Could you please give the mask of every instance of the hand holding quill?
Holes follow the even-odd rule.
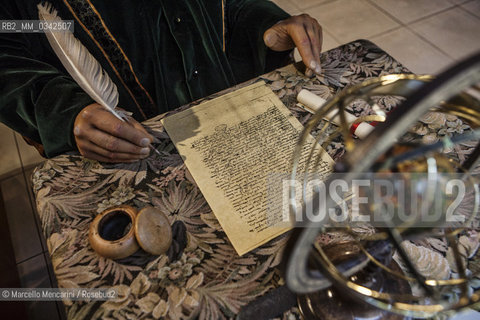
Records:
[[[74,126],[75,139],[80,153],[86,157],[106,162],[131,162],[136,161],[147,156],[149,152],[148,146],[156,151],[150,144],[154,139],[139,123],[132,119],[124,112],[116,108],[118,101],[118,92],[116,86],[98,62],[74,35],[71,31],[59,32],[46,31],[47,38],[52,48],[66,69],[79,86],[93,99],[97,102],[86,107],[77,115]],[[55,22],[62,21],[57,12],[49,3],[38,5],[39,16],[40,20]]]

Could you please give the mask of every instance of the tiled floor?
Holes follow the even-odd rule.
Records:
[[[349,41],[361,38],[370,40],[374,42],[415,73],[437,74],[441,70],[480,49],[480,0],[272,0],[291,14],[307,13],[318,19],[323,28],[324,34],[323,52]],[[5,202],[20,281],[26,287],[55,285],[55,280],[50,272],[46,245],[40,232],[30,193],[28,191],[29,175],[33,167],[43,160],[33,147],[28,146],[20,136],[0,123],[0,134],[3,138],[0,144],[0,185]],[[52,304],[28,305],[28,312],[41,318],[45,314],[50,319],[61,317],[62,313],[57,313],[58,305]]]
[[[323,27],[324,35],[323,51],[327,50],[349,41],[361,38],[371,40],[415,73],[424,74],[437,74],[446,67],[475,52],[480,50],[480,0],[272,0],[290,14],[307,13],[316,18]]]
[[[3,137],[0,146],[0,179],[5,179],[12,175],[20,173],[22,168],[30,167],[43,161],[44,160],[33,147],[29,146],[18,133],[16,133],[2,123],[0,123],[0,136]]]
[[[7,177],[0,180],[0,195],[3,201],[4,213],[6,216],[11,239],[11,244],[13,248],[18,276],[22,287],[31,288],[52,288],[57,287],[56,282],[48,253],[47,245],[40,229],[38,217],[35,210],[30,177],[34,169],[30,164],[29,168],[20,168],[18,173],[9,174]],[[62,319],[64,316],[64,311],[60,301],[51,301],[47,302],[25,302],[25,309],[28,319],[34,320],[39,319]],[[0,214],[2,214],[0,207]]]

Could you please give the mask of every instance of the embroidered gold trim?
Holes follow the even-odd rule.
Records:
[[[224,0],[222,0],[222,18],[223,36],[223,50],[225,53],[226,47],[226,43],[225,39],[226,35],[225,24],[225,7]]]
[[[90,0],[86,0],[100,20],[105,30],[117,46],[122,54],[130,69],[137,83],[142,89],[145,93],[149,99],[152,105],[154,104],[153,100],[150,95],[140,82],[135,73],[133,69],[133,67],[130,61],[120,45],[110,31],[104,22],[100,14],[93,5]]]
[[[77,21],[82,27],[92,40],[97,46],[102,53],[109,64],[110,65],[120,81],[134,101],[142,115],[145,119],[147,118],[142,109],[138,103],[134,95],[125,83],[123,79],[118,71],[101,45],[95,38],[88,28],[85,26],[69,3],[68,4],[68,0],[63,0],[64,3]]]

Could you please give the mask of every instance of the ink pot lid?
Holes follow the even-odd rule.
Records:
[[[172,241],[172,233],[169,221],[165,215],[159,210],[153,207],[148,206],[138,211],[133,207],[126,205],[121,205],[106,209],[98,215],[94,219],[90,226],[89,233],[89,240],[92,247],[98,254],[106,258],[115,259],[120,259],[128,257],[137,251],[140,247],[147,252],[154,255],[164,254],[170,246]]]

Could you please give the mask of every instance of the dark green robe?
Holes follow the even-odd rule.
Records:
[[[135,118],[141,121],[207,95],[214,93],[282,65],[288,61],[288,52],[277,53],[267,49],[263,42],[263,33],[278,21],[287,18],[287,14],[270,1],[258,0],[50,0],[63,19],[75,21],[75,35],[99,61],[118,87],[120,97],[119,106],[132,112]],[[74,120],[79,111],[94,102],[70,77],[54,54],[44,34],[20,33],[0,33],[0,120],[29,139],[43,145],[47,158],[76,149],[72,130]],[[37,0],[1,0],[0,5],[0,20],[38,19]]]

